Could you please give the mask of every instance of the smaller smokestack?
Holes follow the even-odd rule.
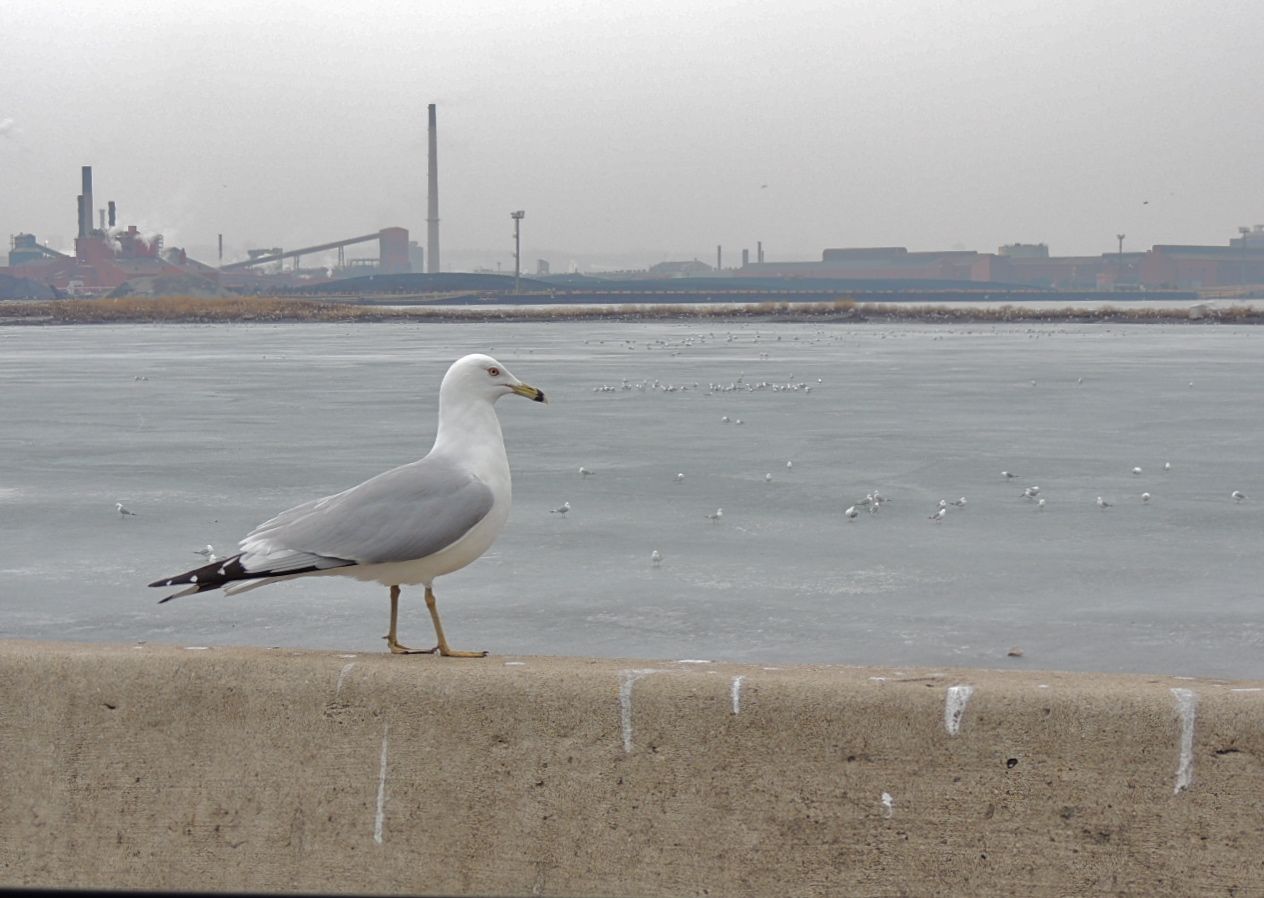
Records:
[[[749,250],[744,248],[741,255],[742,263],[743,268],[747,267],[749,263]]]
[[[762,241],[757,241],[757,262],[761,264],[764,262],[764,252],[762,246]]]
[[[223,236],[221,232],[218,236],[218,260],[222,265],[223,259]]]
[[[92,190],[92,166],[82,166],[81,172],[84,216],[83,226],[85,237],[92,229],[92,213],[94,209]]]
[[[108,214],[107,218],[108,222],[108,227],[112,229],[116,227],[116,206],[115,201],[108,201],[107,208]]]
[[[717,244],[716,251],[716,271],[718,272],[722,270],[722,246]]]

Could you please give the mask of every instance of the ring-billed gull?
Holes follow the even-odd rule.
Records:
[[[298,505],[261,524],[240,542],[239,554],[151,584],[155,587],[188,586],[160,601],[222,587],[228,595],[295,577],[338,574],[389,586],[391,603],[388,648],[395,654],[413,653],[396,638],[400,586],[421,584],[437,638],[436,650],[443,656],[482,657],[486,652],[459,652],[449,649],[439,618],[432,585],[435,578],[466,566],[489,548],[505,524],[511,505],[510,471],[494,403],[502,396],[514,394],[545,403],[543,392],[520,381],[491,356],[472,353],[451,364],[439,389],[438,426],[433,447],[424,458],[385,472],[340,493]]]
[[[128,509],[120,502],[116,502],[116,510],[120,516],[134,516],[137,514]]]

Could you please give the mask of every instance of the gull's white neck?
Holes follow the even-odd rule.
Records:
[[[492,402],[481,398],[471,401],[454,401],[441,390],[440,394],[438,427],[432,453],[447,455],[456,461],[473,469],[484,479],[502,477],[505,484],[509,482],[508,464],[501,428]]]

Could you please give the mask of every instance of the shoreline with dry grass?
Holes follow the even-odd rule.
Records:
[[[1264,310],[1243,305],[1219,308],[1201,304],[1188,307],[1119,308],[1106,305],[1092,308],[1023,306],[1000,302],[995,306],[857,302],[846,298],[829,302],[768,301],[742,304],[659,304],[499,306],[495,308],[414,306],[405,307],[266,297],[208,298],[188,297],[142,297],[84,300],[8,301],[0,304],[0,325],[60,325],[178,323],[371,323],[516,321],[533,322],[600,320],[627,321],[662,320],[748,320],[794,322],[842,323],[883,322],[940,323],[1056,322],[1061,323],[1203,323],[1264,324]]]

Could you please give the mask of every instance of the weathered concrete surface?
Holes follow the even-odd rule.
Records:
[[[980,671],[904,671],[832,667],[773,669],[712,664],[543,658],[463,660],[267,650],[118,647],[0,642],[0,883],[181,889],[652,896],[909,895],[1244,895],[1264,893],[1264,694],[1257,685],[1164,678]]]

